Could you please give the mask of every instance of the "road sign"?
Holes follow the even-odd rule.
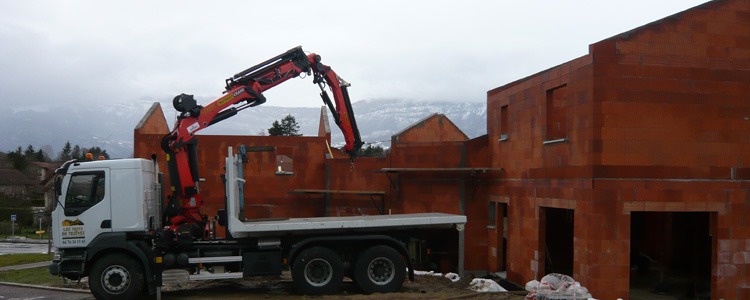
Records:
[[[15,236],[15,225],[14,227],[17,217],[17,215],[13,214],[11,215],[11,219],[12,225],[11,223],[12,232],[11,236]]]

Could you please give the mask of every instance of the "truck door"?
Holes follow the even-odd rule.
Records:
[[[109,169],[99,169],[97,170],[83,170],[68,174],[67,186],[63,188],[62,207],[57,207],[55,211],[59,224],[53,224],[60,230],[60,234],[55,234],[55,243],[59,248],[78,247],[84,247],[99,234],[105,232],[111,232],[111,212]]]

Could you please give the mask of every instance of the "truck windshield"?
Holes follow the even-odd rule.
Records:
[[[75,216],[79,214],[103,200],[105,193],[105,175],[103,171],[96,171],[94,172],[90,172],[76,173],[72,174],[65,198],[65,216]]]

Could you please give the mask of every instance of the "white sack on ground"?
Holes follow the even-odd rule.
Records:
[[[471,290],[478,292],[507,292],[507,290],[505,289],[496,282],[492,280],[480,278],[476,278],[471,281],[468,288]]]
[[[450,273],[450,272],[446,274],[445,273],[444,277],[447,278],[453,282],[456,282],[460,280],[461,279],[459,275],[455,273]]]
[[[432,276],[441,277],[444,275],[441,273],[437,273],[433,271],[423,271],[415,270],[414,273],[417,276]],[[407,271],[408,273],[408,268]]]

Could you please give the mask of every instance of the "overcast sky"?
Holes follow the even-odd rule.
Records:
[[[132,101],[169,101],[178,93],[195,94],[203,105],[221,95],[225,79],[242,70],[299,45],[306,51],[315,52],[343,78],[351,83],[350,94],[353,100],[393,98],[484,102],[488,90],[586,54],[590,44],[700,4],[705,1],[683,0],[655,0],[605,1],[600,0],[452,1],[145,1],[33,1],[0,0],[0,104],[15,109],[53,104],[102,105]],[[317,87],[308,78],[292,80],[267,92],[268,105],[317,107],[321,105]]]

